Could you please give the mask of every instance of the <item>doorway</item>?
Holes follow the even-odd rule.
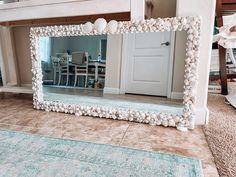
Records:
[[[125,52],[122,62],[122,69],[124,73],[121,83],[123,93],[158,96],[169,97],[171,90],[172,79],[173,59],[173,51],[174,37],[174,33],[170,32],[164,32],[159,33],[140,33],[124,36],[123,46],[124,54]]]

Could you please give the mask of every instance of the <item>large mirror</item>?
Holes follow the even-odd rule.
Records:
[[[143,22],[134,22],[135,28],[129,27],[126,33],[122,32],[109,32],[109,27],[112,29],[116,26],[116,31],[122,28],[122,22],[118,23],[114,21],[112,23],[117,25],[109,26],[109,23],[103,30],[99,29],[99,25],[89,23],[79,26],[82,31],[91,27],[91,31],[94,35],[71,35],[63,32],[66,26],[52,27],[32,28],[31,33],[32,47],[36,48],[32,50],[34,81],[35,90],[34,99],[36,108],[45,110],[72,113],[79,115],[84,115],[134,121],[156,125],[160,125],[177,127],[182,130],[193,127],[194,121],[194,114],[193,110],[194,100],[194,92],[196,79],[194,73],[197,66],[198,44],[198,18],[173,18],[164,20],[168,22],[170,28],[177,28],[172,30],[159,30],[157,27],[155,32],[150,28],[141,32],[138,25],[149,25],[150,21],[158,25],[158,20],[151,20]],[[190,19],[194,20],[196,26],[184,27]],[[174,19],[179,23],[176,27],[172,25]],[[69,32],[73,33],[73,26],[68,26]],[[180,27],[181,31],[175,32]],[[37,35],[34,32],[40,31]],[[132,23],[126,23],[132,26]],[[105,20],[99,19],[101,22]]]

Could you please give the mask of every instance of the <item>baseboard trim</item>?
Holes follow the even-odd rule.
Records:
[[[22,93],[29,94],[33,94],[33,90],[31,88],[27,87],[18,87],[12,86],[8,86],[6,87],[2,87],[0,88],[0,92],[13,93]]]
[[[32,87],[32,84],[21,84],[21,87]]]
[[[208,124],[209,115],[209,111],[207,107],[196,107],[196,114],[195,125],[204,125]]]
[[[195,114],[196,112],[195,117],[196,117],[195,120],[195,125],[204,125],[208,124],[209,115],[209,111],[207,107],[196,107],[195,110]],[[171,92],[171,99],[183,99],[183,93],[181,92]]]
[[[9,82],[5,85],[8,86],[17,86],[17,83],[13,83]]]
[[[184,94],[181,92],[171,92],[171,99],[183,99]]]
[[[105,93],[103,94],[120,94],[120,89],[118,88],[113,88],[105,87],[103,92]]]

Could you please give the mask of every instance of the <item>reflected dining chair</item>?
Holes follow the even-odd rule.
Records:
[[[76,86],[77,85],[78,77],[81,76],[85,77],[84,85],[85,89],[87,87],[88,73],[88,53],[86,52],[73,52],[72,55],[72,64],[76,65],[75,66],[75,75],[74,86]]]
[[[52,65],[53,69],[53,76],[54,80],[53,78],[53,84],[56,85],[58,83],[59,83],[60,68],[60,62],[59,64],[60,60],[58,57],[51,56]],[[58,75],[58,82],[57,81],[56,83],[57,73]]]
[[[58,85],[61,85],[62,77],[65,76],[66,78],[66,86],[68,86],[69,82],[69,80],[70,76],[74,76],[74,74],[71,70],[70,72],[69,57],[69,55],[68,54],[64,54],[59,57],[60,59],[60,63],[59,76],[59,80]]]

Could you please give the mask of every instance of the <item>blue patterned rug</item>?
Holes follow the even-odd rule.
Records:
[[[104,145],[86,142],[61,139],[46,137],[35,135],[4,130],[0,130],[0,177],[72,177],[202,177],[202,170],[200,161],[195,159],[171,154],[159,153],[119,147],[108,145]]]

